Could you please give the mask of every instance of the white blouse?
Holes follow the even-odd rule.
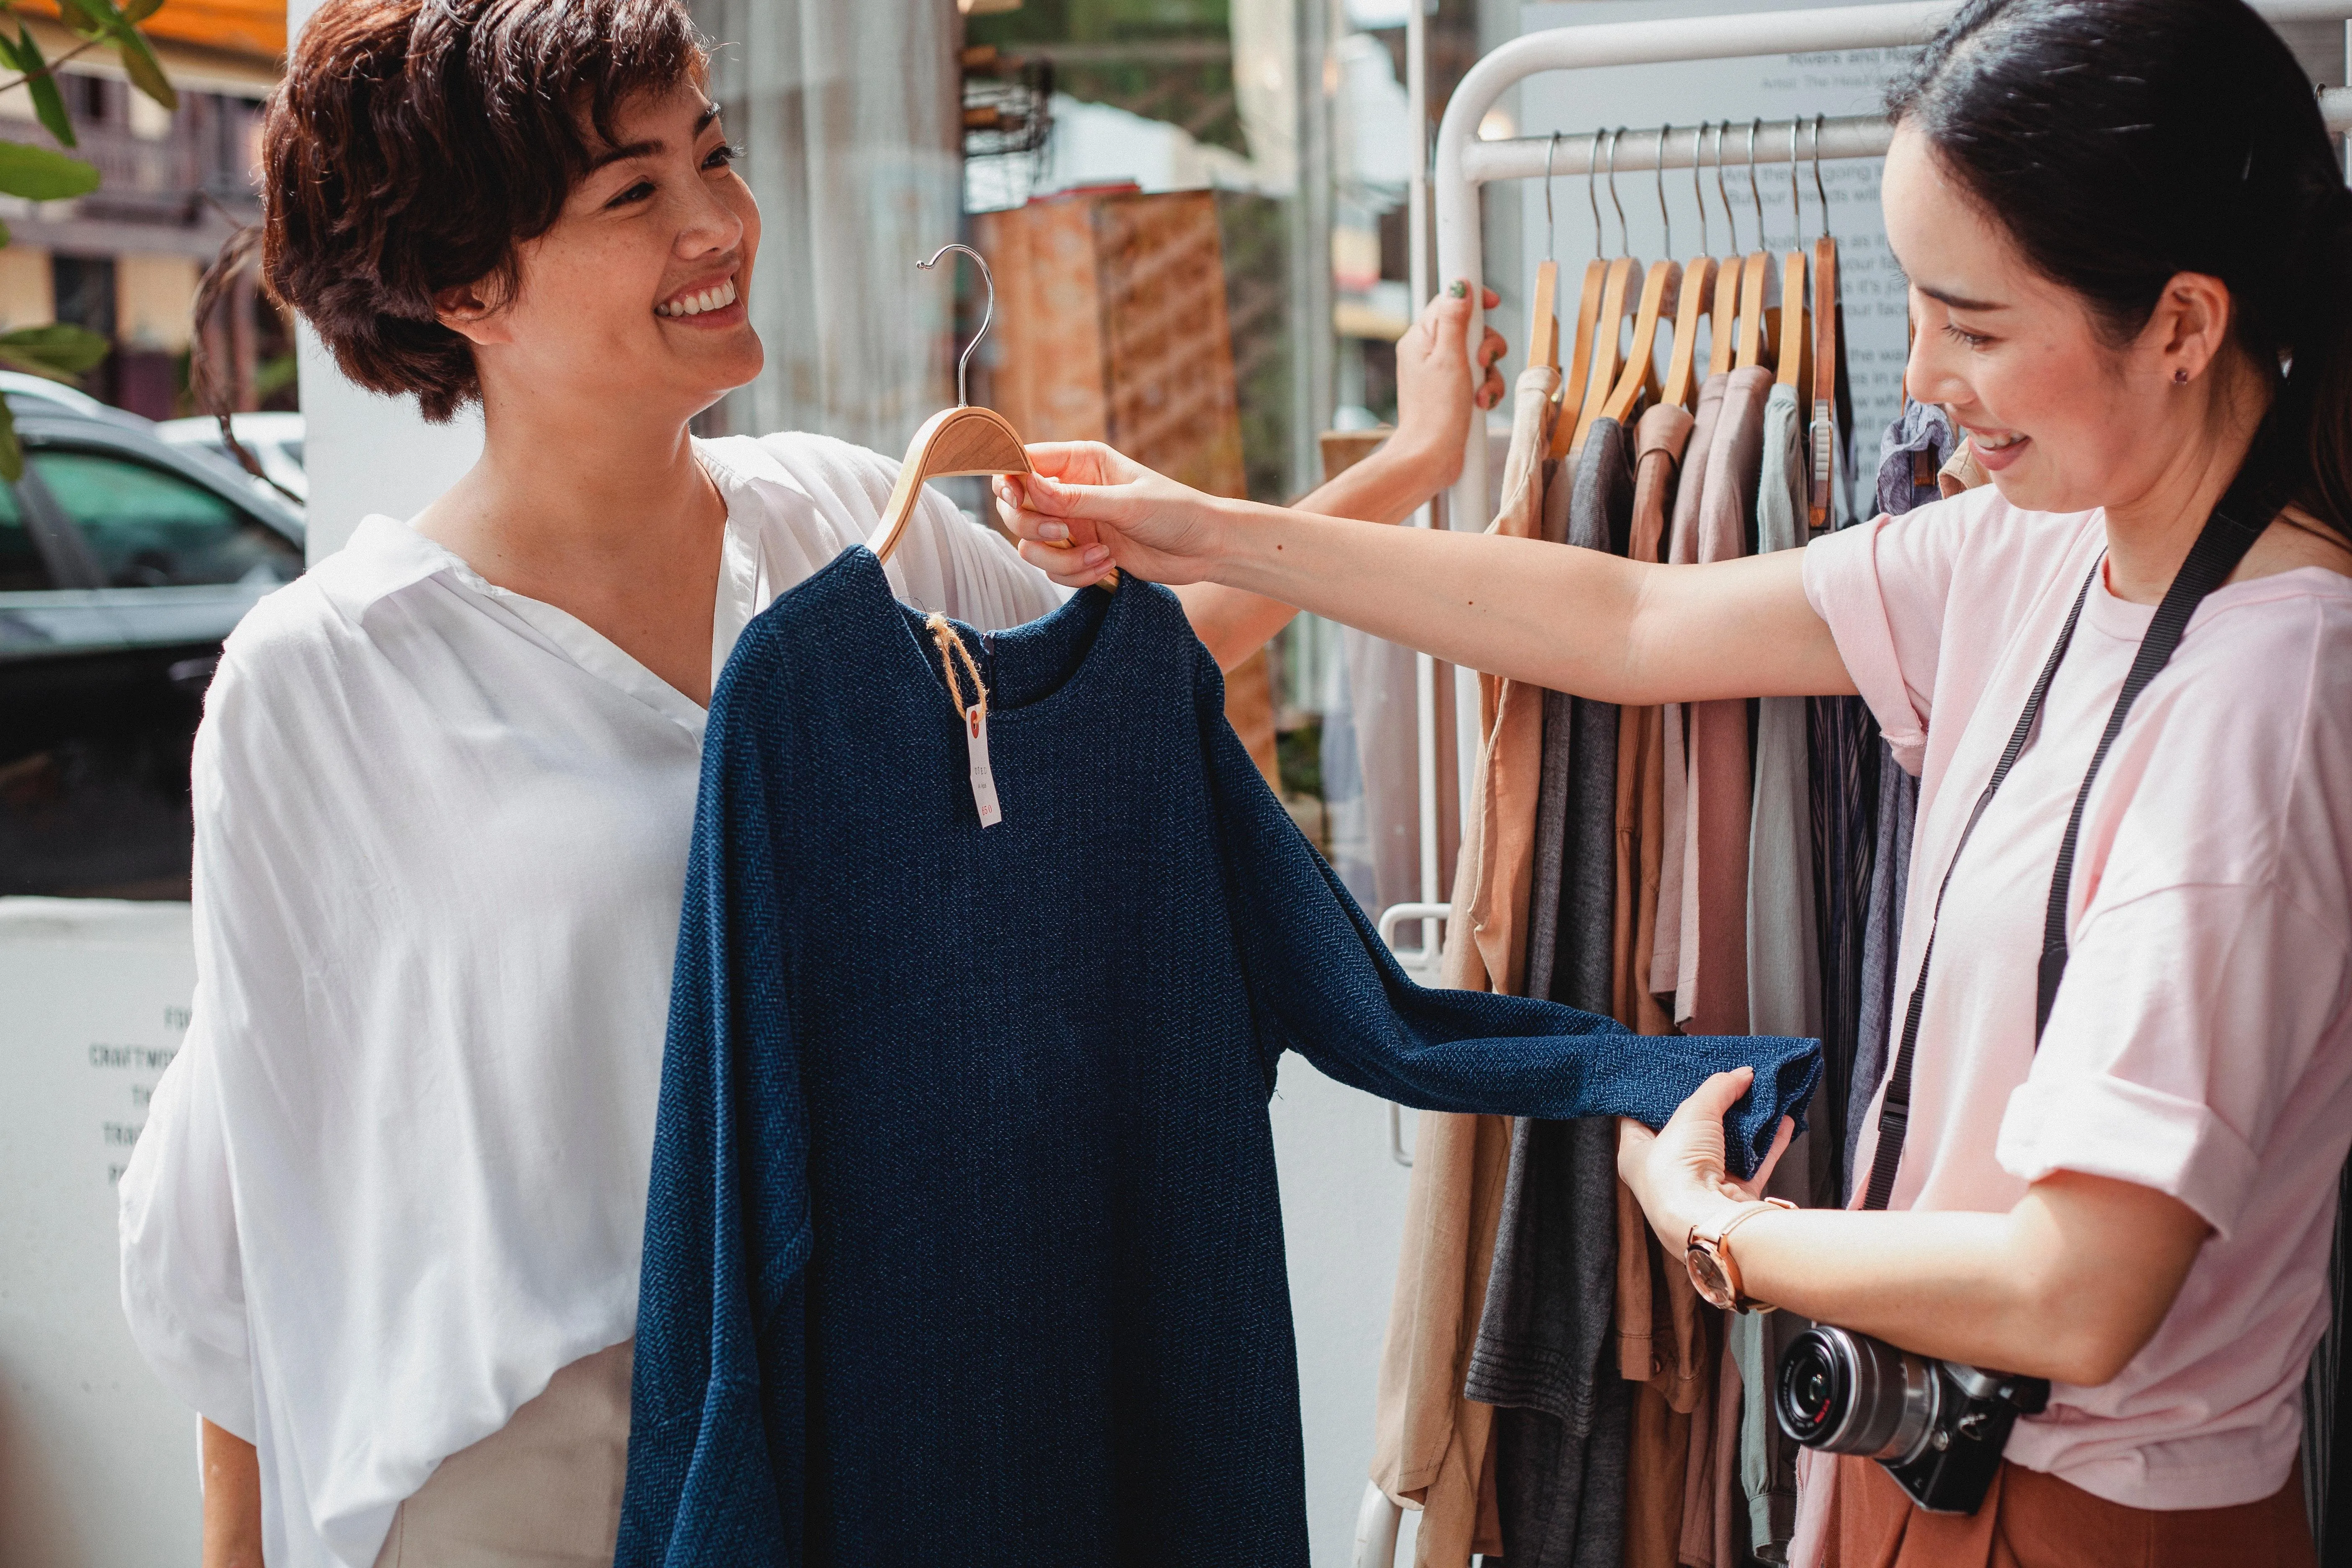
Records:
[[[194,752],[196,991],[187,1043],[163,1078],[120,1192],[123,1300],[135,1339],[164,1384],[208,1419],[257,1446],[271,1568],[372,1563],[394,1512],[444,1458],[495,1432],[562,1367],[634,1334],[650,1150],[683,879],[697,794],[705,711],[575,617],[487,583],[450,552],[380,515],[365,521],[346,548],[257,605],[231,637],[208,695]],[[793,434],[696,443],[729,508],[713,632],[713,679],[746,624],[776,596],[875,530],[896,474],[888,458],[824,437]],[[900,597],[988,629],[1035,618],[1059,602],[1047,579],[931,492],[887,568]]]

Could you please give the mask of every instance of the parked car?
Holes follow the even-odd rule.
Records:
[[[232,415],[232,427],[238,440],[256,458],[267,478],[299,502],[308,502],[308,489],[304,460],[305,416],[290,412],[258,412]],[[205,450],[243,471],[221,439],[217,419],[208,416],[167,420],[154,426],[159,437],[172,445]]]
[[[0,378],[27,461],[22,480],[0,487],[0,894],[187,898],[192,837],[188,762],[202,700],[226,635],[258,598],[302,572],[304,528],[299,511],[211,455],[164,442],[147,420],[101,405],[87,409]]]

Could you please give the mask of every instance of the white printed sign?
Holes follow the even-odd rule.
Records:
[[[201,1524],[194,1416],[165,1394],[136,1352],[119,1304],[115,1186],[144,1125],[148,1103],[187,1026],[194,968],[188,905],[0,898],[0,1564],[68,1568],[195,1563]]]

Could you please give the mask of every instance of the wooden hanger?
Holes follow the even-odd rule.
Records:
[[[1701,252],[1685,264],[1678,288],[1678,300],[1668,368],[1661,391],[1661,400],[1695,411],[1697,393],[1696,337],[1700,319],[1709,316],[1717,264],[1708,253],[1704,203],[1698,175],[1700,153],[1706,129],[1704,122],[1694,131],[1692,170],[1694,195],[1701,228]]]
[[[1622,426],[1630,425],[1641,398],[1646,394],[1654,396],[1661,387],[1655,360],[1658,331],[1666,313],[1675,310],[1684,269],[1668,258],[1653,264],[1647,273],[1635,318],[1633,338],[1623,370],[1601,413]],[[1658,133],[1656,192],[1660,207],[1664,249],[1671,255],[1671,224],[1663,192],[1663,163],[1667,127],[1662,126]]]
[[[1780,326],[1776,384],[1801,392],[1807,387],[1806,374],[1811,363],[1812,342],[1806,290],[1806,256],[1803,250],[1792,247],[1782,256]],[[1801,205],[1797,169],[1797,121],[1792,118],[1790,123],[1789,168],[1792,205],[1792,237],[1801,235]]]
[[[1633,283],[1642,267],[1636,258],[1619,257],[1609,263],[1600,312],[1596,322],[1590,375],[1569,448],[1570,457],[1580,452],[1591,425],[1601,415],[1625,358],[1623,339],[1627,317],[1638,309],[1638,293]]]
[[[1817,114],[1812,128],[1813,171],[1822,214],[1822,230],[1813,246],[1812,278],[1812,365],[1810,419],[1811,450],[1810,526],[1818,531],[1830,525],[1835,471],[1834,454],[1839,437],[1838,384],[1843,356],[1840,337],[1842,323],[1837,245],[1830,231],[1825,188],[1821,177],[1820,140],[1824,117]]]
[[[1620,220],[1622,254],[1609,264],[1596,330],[1591,372],[1568,453],[1572,458],[1580,451],[1592,423],[1601,416],[1624,361],[1624,321],[1639,304],[1633,280],[1642,270],[1642,263],[1631,255],[1623,213],[1614,184],[1613,169],[1615,147],[1625,128],[1620,127],[1609,134],[1609,186]]]
[[[1811,329],[1806,290],[1806,254],[1795,248],[1784,254],[1781,264],[1780,301],[1777,337],[1776,384],[1801,390],[1806,385],[1804,374],[1811,363]]]
[[[1556,459],[1565,456],[1583,405],[1609,264],[1597,258],[1587,264],[1581,288],[1572,350],[1562,381],[1549,455]]]
[[[1723,142],[1729,125],[1727,121],[1717,127],[1716,171],[1719,197],[1723,202],[1730,232],[1729,252],[1720,260],[1710,313],[1711,346],[1708,367],[1709,376],[1726,374],[1734,366],[1742,267],[1737,235],[1736,211],[1731,207],[1723,179]]]
[[[1767,363],[1772,348],[1766,321],[1772,258],[1763,247],[1763,212],[1755,174],[1755,138],[1762,124],[1759,118],[1751,121],[1748,145],[1749,182],[1758,221],[1758,249],[1745,256],[1740,268],[1739,325],[1734,368],[1752,368]]]
[[[1537,269],[1528,340],[1528,365],[1558,368],[1559,364],[1559,325],[1557,308],[1559,267],[1552,254],[1556,240],[1556,224],[1553,212],[1552,161],[1559,132],[1554,132],[1548,144],[1545,180],[1548,239],[1547,255]]]
[[[1548,259],[1538,264],[1530,320],[1528,365],[1558,368],[1559,340],[1556,299],[1558,285],[1558,263]]]
[[[1632,420],[1639,399],[1646,392],[1654,395],[1661,388],[1655,361],[1658,333],[1664,314],[1677,306],[1684,268],[1669,260],[1652,264],[1647,275],[1635,318],[1632,344],[1618,383],[1602,409],[1602,415],[1624,426]]]
[[[1595,132],[1588,155],[1588,200],[1594,222],[1594,259],[1588,263],[1582,283],[1573,351],[1563,380],[1549,449],[1550,458],[1559,461],[1569,455],[1588,403],[1602,308],[1607,296],[1612,264],[1601,256],[1604,230],[1597,204],[1598,174],[1602,138],[1612,134],[1604,129]]]
[[[967,363],[992,322],[994,298],[992,277],[983,258],[974,248],[950,243],[917,266],[928,271],[951,250],[969,256],[978,264],[988,289],[988,304],[979,331],[958,362],[958,404],[928,418],[912,437],[877,531],[874,553],[886,563],[900,541],[929,479],[1034,472],[1017,430],[994,410],[968,404]],[[1104,586],[1117,586],[1118,574],[1115,569],[1100,579]],[[1057,548],[1075,548],[1067,542]]]

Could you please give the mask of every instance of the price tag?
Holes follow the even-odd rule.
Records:
[[[965,710],[971,790],[980,823],[983,828],[997,825],[1003,818],[991,765],[985,709],[976,704]]]

